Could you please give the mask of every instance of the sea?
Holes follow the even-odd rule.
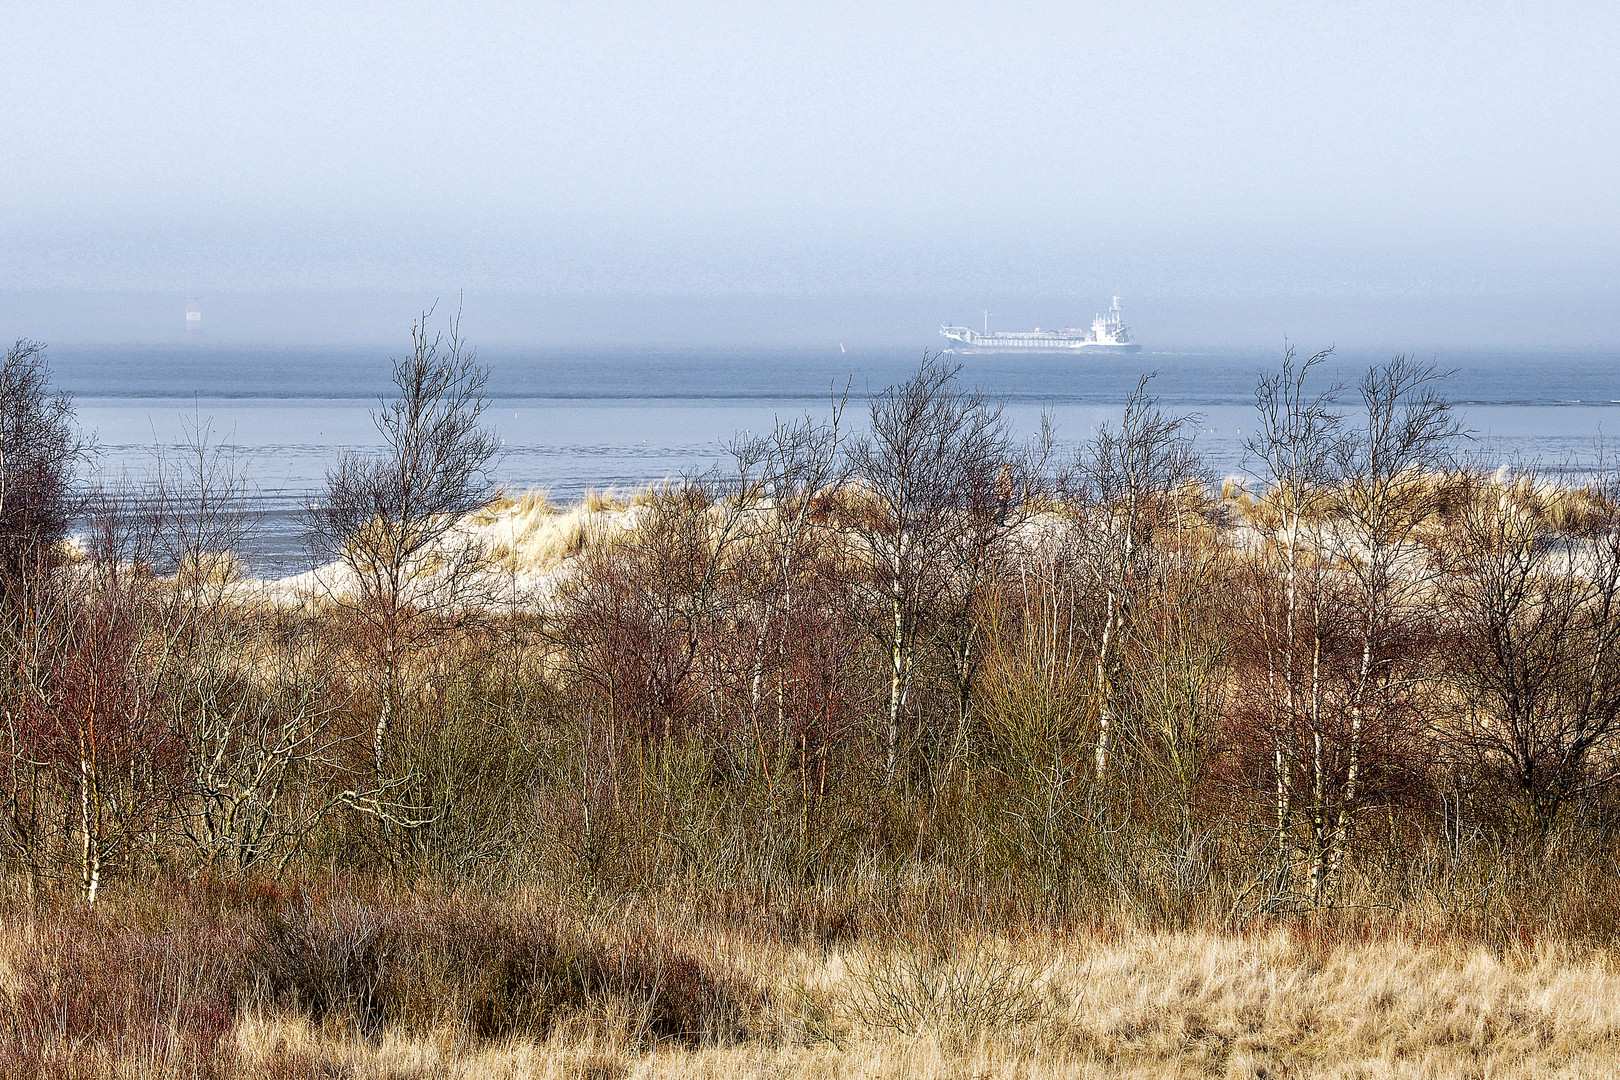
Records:
[[[835,348],[482,349],[477,358],[489,371],[485,420],[502,442],[495,478],[511,492],[540,489],[562,504],[593,490],[627,490],[728,465],[727,445],[739,434],[768,432],[778,420],[829,416],[835,401],[847,395],[845,425],[856,434],[865,428],[871,397],[915,373],[927,347]],[[374,453],[381,445],[373,414],[392,391],[389,349],[230,345],[201,342],[167,346],[58,345],[47,352],[54,380],[74,398],[77,420],[94,449],[85,479],[110,484],[142,482],[163,465],[170,479],[200,435],[245,482],[246,503],[258,525],[244,555],[258,574],[273,575],[305,570],[312,557],[297,521],[298,511],[323,491],[327,472],[344,452]],[[1123,355],[956,356],[959,384],[999,403],[1016,437],[1032,438],[1046,415],[1056,430],[1059,457],[1071,458],[1103,425],[1118,422],[1125,402],[1142,375],[1165,413],[1186,417],[1213,475],[1245,475],[1253,466],[1243,447],[1256,428],[1255,391],[1259,378],[1280,368],[1282,349],[1165,350]],[[1568,474],[1590,472],[1602,458],[1602,440],[1620,427],[1620,349],[1498,351],[1454,349],[1412,355],[1448,375],[1438,384],[1469,434],[1459,448],[1485,468],[1527,464]],[[1342,401],[1353,410],[1355,382],[1388,352],[1339,350],[1315,373],[1318,390],[1343,383]]]

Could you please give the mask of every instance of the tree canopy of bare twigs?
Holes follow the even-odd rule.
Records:
[[[397,704],[403,651],[475,606],[476,591],[486,584],[487,555],[480,545],[455,534],[460,519],[487,502],[493,489],[491,467],[500,447],[497,437],[482,424],[488,375],[461,337],[459,311],[444,332],[434,329],[430,310],[412,324],[412,352],[392,363],[396,397],[383,402],[373,418],[385,446],[381,454],[346,453],[328,474],[325,495],[306,510],[303,518],[315,551],[336,559],[347,572],[345,580],[327,582],[328,595],[365,627],[380,683],[380,703],[373,739],[374,791],[358,801],[380,816],[408,820],[408,812],[388,810],[388,792],[399,786],[388,767],[388,732]]]
[[[1620,487],[1601,463],[1579,480],[1528,470],[1493,474],[1453,458],[1462,433],[1435,368],[1399,357],[1331,387],[1327,353],[1284,361],[1260,382],[1249,463],[1258,483],[1214,487],[1195,451],[1196,420],[1159,407],[1147,378],[1058,476],[1049,473],[1050,430],[1017,444],[994,401],[962,388],[960,370],[936,356],[872,399],[869,430],[846,431],[844,405],[733,440],[731,466],[561,512],[538,494],[486,504],[497,441],[483,425],[486,378],[451,323],[441,335],[423,315],[376,418],[383,452],[342,458],[307,517],[326,598],[255,586],[232,557],[253,524],[243,476],[202,419],[151,481],[85,487],[83,551],[59,560],[28,500],[70,490],[77,450],[66,400],[52,394],[36,347],[17,346],[0,389],[0,538],[14,546],[0,683],[0,872],[90,902],[144,876],[387,873],[449,888],[537,880],[589,906],[619,890],[711,889],[717,912],[761,912],[827,946],[886,908],[919,913],[922,893],[966,896],[974,917],[1073,918],[1113,910],[1161,924],[1227,926],[1274,910],[1391,905],[1417,923],[1524,928],[1546,902],[1611,937],[1620,790]],[[510,559],[497,572],[477,542],[509,511]],[[25,467],[36,429],[46,465]]]
[[[1003,518],[1002,507],[1025,493],[1015,489],[1010,474],[997,486],[1012,457],[1011,438],[998,406],[976,391],[964,391],[956,384],[961,369],[938,356],[925,356],[915,376],[872,398],[870,431],[853,442],[850,453],[851,473],[862,485],[852,522],[872,569],[869,584],[876,600],[874,629],[888,656],[889,695],[886,716],[886,774],[892,784],[902,746],[902,721],[915,669],[920,635],[937,620],[942,605],[961,582],[953,572],[964,536],[973,522]]]
[[[1156,529],[1178,530],[1186,513],[1198,515],[1197,496],[1189,500],[1189,490],[1201,492],[1205,476],[1193,446],[1193,418],[1165,414],[1148,392],[1149,376],[1143,376],[1131,392],[1119,427],[1104,425],[1078,453],[1073,470],[1065,485],[1068,511],[1078,527],[1073,534],[1084,550],[1078,564],[1088,569],[1103,600],[1101,624],[1096,633],[1095,691],[1098,729],[1094,755],[1095,778],[1106,777],[1112,743],[1119,721],[1121,652],[1160,546],[1153,544]]]
[[[20,339],[8,349],[0,366],[0,593],[13,600],[24,579],[57,557],[79,503],[75,495],[75,474],[85,458],[85,446],[76,433],[71,397],[52,388],[44,344]]]
[[[1596,482],[1598,512],[1578,530],[1548,532],[1546,503],[1560,494],[1555,488],[1539,489],[1531,475],[1505,487],[1476,478],[1462,493],[1460,523],[1442,558],[1447,572],[1441,593],[1457,631],[1451,676],[1462,697],[1464,724],[1445,726],[1439,734],[1458,751],[1457,764],[1500,777],[1519,800],[1520,811],[1533,836],[1543,839],[1568,807],[1620,781],[1620,508],[1620,488],[1610,476]]]

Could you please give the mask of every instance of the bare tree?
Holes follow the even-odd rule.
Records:
[[[106,869],[120,861],[131,862],[141,841],[155,838],[182,790],[183,749],[168,721],[166,703],[182,642],[193,626],[193,607],[176,601],[177,590],[151,573],[153,551],[163,516],[139,488],[98,489],[90,503],[88,558],[75,574],[53,576],[54,611],[47,635],[31,643],[22,667],[21,708],[30,732],[31,754],[53,772],[58,788],[76,801],[77,875],[81,895],[90,905],[98,901]]]
[[[946,551],[946,585],[937,601],[938,642],[949,661],[956,721],[946,756],[945,775],[948,779],[969,751],[968,740],[974,725],[975,692],[983,664],[988,603],[1002,580],[1010,577],[1018,560],[1027,554],[1022,528],[1049,507],[1053,484],[1048,469],[1055,438],[1049,415],[1043,415],[1039,429],[1027,445],[1014,448],[1009,440],[990,486],[974,483],[969,490],[969,502],[957,520],[957,529]],[[1038,546],[1043,540],[1037,536],[1030,541]]]
[[[851,473],[864,484],[851,523],[872,569],[870,585],[879,615],[875,629],[887,655],[889,691],[886,714],[885,769],[889,783],[894,781],[901,744],[901,725],[913,679],[920,635],[934,623],[941,602],[953,587],[953,553],[975,509],[995,504],[996,477],[1010,456],[1010,440],[999,406],[991,405],[981,393],[958,390],[956,382],[960,367],[926,355],[917,373],[903,384],[890,387],[871,401],[871,432],[855,441],[851,450]]]
[[[1437,387],[1444,374],[1399,356],[1368,371],[1359,384],[1360,416],[1339,447],[1339,486],[1332,505],[1333,526],[1327,533],[1335,566],[1347,577],[1351,628],[1347,644],[1356,651],[1344,674],[1349,683],[1341,695],[1347,715],[1334,763],[1322,762],[1315,786],[1324,793],[1319,800],[1323,821],[1311,868],[1312,893],[1319,901],[1327,895],[1344,857],[1351,820],[1364,798],[1368,733],[1375,733],[1374,749],[1389,752],[1409,741],[1396,729],[1413,721],[1412,689],[1427,671],[1430,610],[1426,599],[1437,572],[1419,541],[1419,530],[1449,504],[1454,494],[1452,450],[1463,431]]]
[[[1166,415],[1147,391],[1150,375],[1140,378],[1127,402],[1122,422],[1117,429],[1105,425],[1079,454],[1065,505],[1077,518],[1078,534],[1087,550],[1083,563],[1090,568],[1105,606],[1096,636],[1095,690],[1098,725],[1094,756],[1094,775],[1099,781],[1106,776],[1120,709],[1121,652],[1139,602],[1139,594],[1161,550],[1154,537],[1156,528],[1169,527],[1174,537],[1184,511],[1189,487],[1203,480],[1202,467],[1193,449],[1192,418]]]
[[[1227,650],[1231,637],[1232,609],[1229,584],[1233,556],[1218,525],[1219,514],[1211,514],[1211,523],[1202,530],[1189,529],[1172,557],[1159,560],[1147,588],[1137,594],[1130,621],[1134,657],[1124,679],[1135,715],[1136,736],[1147,752],[1144,758],[1161,771],[1176,799],[1185,841],[1194,842],[1190,831],[1194,798],[1212,758],[1219,727],[1215,721],[1225,691]]]
[[[96,903],[107,866],[132,857],[139,841],[155,837],[179,790],[179,747],[165,721],[163,705],[181,640],[191,627],[191,613],[153,573],[158,539],[166,518],[158,491],[133,485],[99,486],[88,495],[74,493],[74,473],[87,451],[72,429],[72,405],[65,394],[51,394],[42,346],[18,341],[0,369],[0,587],[7,597],[5,627],[13,663],[6,689],[5,713],[11,762],[6,793],[12,834],[21,840],[24,821],[37,833],[54,793],[77,803],[77,813],[60,815],[64,834],[77,834],[76,876],[84,900]],[[67,573],[63,541],[74,515],[84,512],[88,533],[84,562]],[[35,875],[43,868],[37,846],[28,861]],[[27,776],[26,799],[17,781]]]
[[[1322,755],[1325,694],[1323,662],[1334,610],[1324,577],[1326,541],[1319,527],[1334,493],[1345,451],[1344,420],[1336,402],[1342,386],[1335,384],[1313,394],[1306,389],[1312,372],[1330,357],[1332,349],[1320,351],[1301,363],[1289,345],[1280,372],[1263,377],[1256,393],[1260,428],[1247,442],[1247,451],[1257,462],[1261,480],[1266,486],[1254,523],[1261,540],[1260,557],[1267,570],[1261,576],[1257,626],[1266,674],[1262,721],[1271,743],[1275,784],[1274,813],[1280,891],[1291,848],[1289,830],[1300,782],[1311,792],[1310,825],[1316,837],[1326,833],[1320,781],[1325,771]],[[1270,595],[1272,581],[1280,582],[1280,595]]]
[[[590,538],[553,596],[551,629],[560,669],[581,701],[574,718],[580,743],[578,767],[564,789],[587,839],[576,851],[594,876],[620,825],[658,843],[698,824],[677,814],[671,804],[687,763],[702,755],[708,735],[729,729],[721,694],[744,641],[750,640],[744,601],[749,592],[738,564],[757,525],[757,486],[751,462],[733,478],[695,477],[650,492],[625,514],[626,528]],[[628,790],[620,783],[628,776],[636,781]]]
[[[0,678],[0,710],[5,727],[0,759],[4,819],[0,823],[0,855],[29,867],[31,882],[40,871],[45,831],[49,829],[51,768],[34,745],[41,732],[38,690],[47,680],[69,599],[63,582],[51,573],[66,555],[62,542],[82,500],[75,495],[75,476],[87,450],[75,434],[72,402],[66,394],[52,391],[44,345],[20,339],[7,350],[0,366],[0,633],[9,663]]]
[[[1449,455],[1461,431],[1438,387],[1442,374],[1401,356],[1369,370],[1357,386],[1360,406],[1354,424],[1338,406],[1339,385],[1312,396],[1305,392],[1306,376],[1328,355],[1324,352],[1296,367],[1289,352],[1281,373],[1261,382],[1261,430],[1249,443],[1269,485],[1253,519],[1261,538],[1257,626],[1266,673],[1262,722],[1272,743],[1278,854],[1287,860],[1290,824],[1298,812],[1307,866],[1306,892],[1312,903],[1327,903],[1343,862],[1353,818],[1377,785],[1393,782],[1415,737],[1415,689],[1426,675],[1432,639],[1429,597],[1436,576],[1419,533],[1453,497]]]
[[[186,424],[183,449],[158,455],[155,475],[139,495],[139,503],[153,520],[152,555],[155,572],[173,575],[179,599],[203,610],[218,610],[242,575],[241,553],[249,546],[263,516],[251,508],[254,493],[233,446],[218,439],[211,421],[198,415]]]
[[[827,521],[829,505],[846,474],[842,417],[848,399],[846,394],[833,397],[830,417],[824,422],[808,416],[792,421],[778,420],[769,434],[736,440],[732,447],[739,477],[757,477],[755,519],[749,534],[751,556],[742,573],[758,568],[743,605],[754,624],[747,676],[746,723],[760,776],[765,785],[773,836],[778,796],[796,755],[800,773],[801,812],[807,816],[812,729],[819,710],[812,685],[820,672],[814,663],[806,664],[801,639],[827,607],[821,571],[834,547]]]
[[[738,577],[734,570],[740,543],[749,526],[748,497],[753,482],[746,476],[731,492],[695,477],[650,494],[621,536],[595,538],[577,557],[574,573],[558,587],[556,632],[573,675],[600,694],[615,737],[670,740],[685,733],[699,697],[712,685],[712,643],[733,618]]]
[[[1594,494],[1595,516],[1574,529],[1553,528],[1553,502],[1573,494],[1551,485],[1539,486],[1533,474],[1523,474],[1502,485],[1476,477],[1462,504],[1460,527],[1451,539],[1444,593],[1459,627],[1453,671],[1464,706],[1460,731],[1444,733],[1458,742],[1466,766],[1504,777],[1515,794],[1532,837],[1543,838],[1571,803],[1617,781],[1614,752],[1620,747],[1620,484],[1600,481]]]
[[[1003,779],[1009,800],[1001,830],[1021,862],[1035,870],[1044,895],[1063,887],[1085,832],[1085,800],[1079,794],[1093,768],[1091,731],[1083,722],[1091,690],[1088,674],[1094,657],[1083,626],[1088,581],[1076,568],[1077,548],[1068,543],[1034,543],[1019,559],[1017,575],[1007,574],[996,602],[988,605],[985,669],[979,687],[978,727],[985,733],[976,756]]]
[[[152,520],[151,556],[156,571],[173,578],[158,594],[173,609],[184,632],[176,638],[173,685],[166,697],[170,730],[184,746],[187,782],[176,791],[177,829],[209,867],[257,868],[277,857],[284,866],[335,800],[314,791],[312,774],[338,741],[329,723],[343,703],[330,695],[336,643],[310,622],[274,605],[266,609],[241,576],[239,553],[250,543],[261,516],[250,509],[251,490],[232,447],[216,440],[210,422],[199,416],[190,423],[183,452],[159,457],[156,475],[138,502]]]
[[[173,698],[173,725],[184,741],[190,787],[179,828],[208,867],[257,868],[272,861],[283,867],[336,800],[318,789],[316,772],[335,766],[328,757],[340,741],[331,722],[340,704],[330,693],[335,648],[319,628],[277,609],[259,614],[238,610],[204,621],[185,667],[185,684]]]
[[[387,796],[401,785],[388,765],[388,736],[398,704],[405,656],[413,646],[438,633],[473,606],[477,590],[486,584],[487,556],[481,545],[455,533],[462,518],[488,501],[494,486],[490,470],[500,442],[482,423],[488,374],[461,337],[459,310],[444,333],[431,328],[431,309],[412,324],[412,353],[392,363],[397,397],[383,402],[373,419],[386,447],[380,455],[345,454],[328,474],[326,495],[302,515],[315,552],[336,558],[346,573],[342,581],[323,579],[328,595],[367,629],[365,645],[380,686],[380,703],[373,733],[373,794],[355,800],[361,808],[386,819],[393,815]]]

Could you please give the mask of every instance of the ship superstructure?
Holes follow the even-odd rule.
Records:
[[[1131,340],[1129,331],[1122,320],[1119,299],[1116,295],[1108,312],[1095,317],[1090,329],[1068,328],[1059,330],[1007,331],[989,332],[987,314],[984,332],[963,326],[941,326],[940,334],[955,343],[946,352],[1003,353],[1138,352],[1141,346]]]

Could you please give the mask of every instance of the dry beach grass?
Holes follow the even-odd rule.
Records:
[[[90,911],[38,913],[12,903],[0,933],[0,987],[9,1021],[0,1035],[0,1071],[9,1076],[695,1077],[1276,1077],[1608,1076],[1620,1060],[1620,966],[1608,949],[1551,942],[1492,947],[1451,935],[1383,934],[1325,920],[1253,925],[1244,931],[1154,931],[1122,923],[986,934],[958,921],[945,928],[906,924],[839,942],[701,914],[687,897],[651,897],[586,912],[567,899],[531,894],[495,902],[445,897],[298,893],[266,887],[257,894],[180,889]]]

